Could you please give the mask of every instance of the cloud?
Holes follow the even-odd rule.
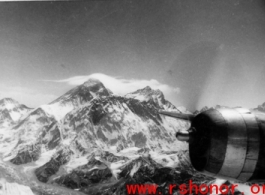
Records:
[[[114,77],[100,73],[95,73],[90,75],[84,76],[77,76],[61,80],[45,80],[47,81],[63,83],[66,83],[70,85],[74,85],[74,86],[83,84],[86,81],[91,78],[97,79],[101,81],[105,86],[105,87],[109,89],[115,94],[120,95],[124,95],[130,92],[149,86],[153,89],[158,89],[160,90],[167,96],[175,95],[181,91],[179,90],[181,89],[172,87],[166,84],[163,84],[158,81],[154,79],[149,80],[131,79],[125,79],[117,77]]]

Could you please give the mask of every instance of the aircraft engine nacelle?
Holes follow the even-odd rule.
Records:
[[[191,121],[191,128],[189,129],[187,134],[177,133],[177,138],[182,141],[189,141],[189,151],[191,163],[196,170],[210,176],[234,180],[264,182],[265,180],[265,114],[247,109],[239,108],[232,109],[228,108],[222,108],[220,109],[210,109],[195,116],[193,115],[165,112],[167,111],[161,111],[162,114]]]

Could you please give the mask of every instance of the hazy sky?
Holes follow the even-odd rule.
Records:
[[[255,107],[265,101],[265,2],[257,0],[176,0],[158,1],[132,0],[128,1],[49,2],[0,2],[0,98],[9,96],[29,106],[34,107],[51,101],[73,87],[71,80],[79,77],[86,78],[95,73],[100,73],[105,78],[112,78],[121,83],[130,83],[133,91],[135,86],[143,87],[146,83],[165,91],[166,97],[177,106],[182,105],[191,110],[205,106],[212,106],[217,104],[231,106]],[[50,82],[59,80],[63,82]]]

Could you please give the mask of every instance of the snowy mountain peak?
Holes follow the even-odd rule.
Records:
[[[91,78],[89,79],[80,86],[80,90],[82,90],[89,91],[93,96],[97,95],[95,96],[108,96],[112,93],[103,85],[103,83],[97,79],[93,78]]]
[[[105,87],[99,80],[90,78],[92,79],[90,79],[88,80],[81,85],[78,86],[69,91],[52,102],[49,104],[61,103],[63,104],[71,102],[78,102],[82,104],[82,102],[86,102],[98,97],[110,96],[109,90],[105,88]]]
[[[4,98],[0,100],[0,103],[5,102],[18,102],[14,100],[15,99],[9,98]]]
[[[158,90],[160,89],[155,90],[154,91],[151,87],[147,86],[145,88],[137,90],[137,91],[131,93],[131,94],[135,94],[144,95],[149,97],[151,96],[155,96],[160,97],[164,99],[164,95],[163,95],[162,91]]]
[[[96,85],[102,85],[102,84],[99,80],[94,78],[92,78],[88,79],[85,83],[84,81],[83,86],[88,87],[92,87]]]
[[[145,88],[137,90],[140,91],[151,91],[153,89],[149,86],[146,86]]]
[[[93,78],[92,80],[92,78],[83,83],[83,84],[76,87],[66,93],[47,105],[42,105],[41,108],[45,110],[45,112],[55,117],[58,121],[62,119],[65,115],[71,111],[84,105],[89,104],[92,100],[100,98],[105,98],[111,95],[111,92],[107,89],[105,87],[99,80]]]
[[[148,86],[144,88],[128,94],[124,97],[136,99],[142,102],[146,102],[151,103],[155,105],[160,108],[165,109],[168,107],[168,106],[173,108],[169,102],[165,100],[164,95],[159,89],[155,90],[154,90]]]
[[[11,98],[5,98],[1,100],[0,101],[0,126],[3,127],[7,127],[11,125],[14,121],[18,121],[21,117],[30,111],[31,109],[24,105]]]
[[[1,110],[5,109],[9,110],[16,109],[29,109],[27,110],[32,109],[28,107],[23,104],[21,104],[17,101],[11,98],[4,98],[0,100],[0,108]]]
[[[19,103],[13,99],[11,98],[5,98],[0,100],[0,105],[1,107],[5,107],[7,109],[13,108],[14,107],[18,105],[19,105]]]

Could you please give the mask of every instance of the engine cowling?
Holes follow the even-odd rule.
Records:
[[[177,134],[178,139],[189,142],[189,151],[191,163],[196,170],[210,176],[232,180],[249,181],[265,181],[265,114],[258,112],[242,108],[237,108],[233,109],[227,108],[221,108],[219,109],[210,109],[195,116],[187,115],[183,115],[181,119],[190,120],[191,124],[188,135]],[[173,116],[163,112],[164,115]],[[181,118],[176,116],[172,117]]]

